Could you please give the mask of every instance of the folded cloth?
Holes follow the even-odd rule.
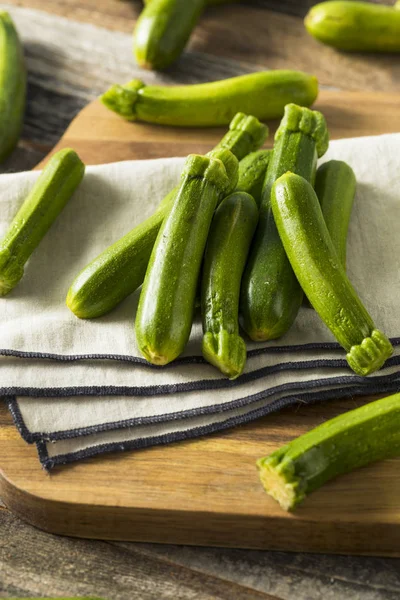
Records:
[[[400,390],[400,258],[400,133],[382,136],[334,141],[323,160],[338,159],[347,161],[354,169],[359,184],[350,225],[347,268],[350,278],[376,323],[392,340],[396,351],[382,370],[365,379],[356,375],[347,367],[344,351],[336,344],[332,335],[312,309],[302,308],[292,328],[282,339],[260,345],[248,341],[249,355],[245,373],[232,383],[201,358],[201,323],[196,319],[188,346],[180,359],[164,368],[149,366],[137,350],[133,323],[138,297],[137,292],[106,316],[90,321],[78,320],[65,306],[66,293],[77,272],[106,247],[152,213],[160,200],[178,181],[184,158],[127,162],[88,168],[82,184],[27,264],[24,278],[9,296],[0,300],[3,306],[0,317],[0,395],[6,398],[17,427],[26,440],[37,444],[41,461],[47,468],[110,450],[123,450],[190,438],[249,421],[295,402],[313,402],[336,398]],[[36,178],[37,173],[0,176],[0,237]]]

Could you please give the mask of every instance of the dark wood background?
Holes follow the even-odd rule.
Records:
[[[11,0],[0,8],[10,10],[24,41],[29,73],[29,98],[23,137],[18,149],[2,168],[3,171],[30,169],[46,154],[78,111],[113,82],[140,76],[148,82],[160,81],[165,83],[204,81],[264,68],[295,68],[310,71],[317,75],[322,86],[339,89],[368,90],[400,93],[400,61],[398,56],[347,55],[320,45],[307,36],[301,20],[313,2],[309,0],[256,0],[208,9],[197,28],[184,57],[165,73],[157,75],[140,71],[132,62],[130,33],[141,6],[140,2],[113,0]],[[97,595],[112,600],[170,600],[269,599],[272,595],[287,600],[394,600],[400,598],[400,560],[200,548],[78,540],[58,537],[35,530],[16,518],[0,504],[0,597],[88,596]]]

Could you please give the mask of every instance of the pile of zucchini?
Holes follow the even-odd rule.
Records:
[[[276,134],[273,151],[259,150],[267,136],[267,128],[255,117],[239,113],[233,119],[228,132],[214,150],[205,156],[191,155],[187,158],[179,186],[168,194],[153,215],[103,252],[78,274],[67,295],[67,305],[79,318],[93,318],[105,314],[142,285],[135,326],[138,347],[148,361],[156,365],[165,365],[176,359],[183,351],[188,341],[197,305],[200,300],[203,325],[203,356],[231,380],[242,374],[246,361],[246,344],[240,332],[239,319],[245,332],[255,341],[266,341],[280,337],[290,329],[304,300],[304,294],[346,351],[348,363],[355,373],[365,376],[380,368],[393,351],[390,341],[377,329],[347,277],[345,269],[347,232],[356,184],[354,173],[343,161],[330,161],[317,169],[317,159],[327,151],[329,141],[326,123],[322,113],[289,103]]]

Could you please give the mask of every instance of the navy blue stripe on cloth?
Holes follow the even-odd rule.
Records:
[[[132,363],[155,370],[175,367],[184,364],[208,364],[201,355],[181,357],[172,362],[164,366],[153,365],[143,358],[131,355],[107,354],[81,354],[69,355],[39,352],[30,352],[7,349],[0,349],[0,356],[6,356],[23,359],[44,360],[48,360],[62,362],[75,362],[91,360],[107,360],[121,362],[128,362]],[[294,345],[268,346],[253,349],[248,351],[247,357],[250,358],[264,354],[303,352],[315,350],[343,351],[341,347],[338,343],[321,342]],[[390,339],[393,346],[400,346],[400,337],[394,337]]]
[[[341,376],[314,380],[303,382],[289,382],[228,402],[176,412],[104,423],[100,425],[96,425],[49,433],[45,432],[30,432],[23,421],[18,402],[14,396],[9,397],[6,401],[15,423],[22,437],[29,443],[37,442],[42,440],[53,441],[78,437],[101,432],[136,426],[148,425],[191,418],[203,415],[216,414],[233,410],[255,403],[274,395],[295,390],[310,390],[330,386],[337,388],[339,386],[353,386],[357,383],[364,391],[364,395],[378,393],[381,388],[398,380],[400,386],[400,370],[390,375],[371,378],[364,378],[356,376]],[[378,392],[373,391],[378,388]]]
[[[226,378],[198,380],[175,384],[163,384],[152,386],[82,386],[42,388],[38,387],[21,387],[15,386],[0,388],[0,397],[18,396],[29,397],[59,397],[82,396],[135,396],[139,397],[164,395],[196,391],[205,391],[230,388],[240,386],[278,372],[325,368],[349,368],[345,359],[317,359],[317,360],[280,363],[272,366],[263,367],[250,372],[245,373],[233,381]],[[372,376],[368,378],[355,375],[348,375],[354,383],[362,383],[370,380],[389,379],[397,376],[398,372],[388,375]],[[384,373],[385,370],[391,367],[400,365],[400,355],[388,359],[380,372]]]
[[[299,394],[282,398],[263,407],[259,408],[244,415],[232,417],[223,422],[210,424],[206,426],[189,429],[179,432],[122,442],[115,442],[89,447],[85,449],[53,457],[49,457],[45,440],[36,443],[40,461],[45,469],[49,470],[57,466],[66,464],[105,453],[138,449],[188,440],[248,423],[256,419],[266,416],[271,413],[296,404],[313,404],[329,400],[350,398],[365,395],[366,391],[370,394],[389,394],[400,390],[400,381],[373,386],[366,390],[364,386],[355,386],[341,390],[329,390],[308,394]]]

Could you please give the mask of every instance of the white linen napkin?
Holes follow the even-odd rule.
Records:
[[[249,356],[245,374],[232,383],[201,358],[201,326],[198,319],[194,325],[190,341],[182,358],[163,369],[149,366],[137,350],[133,325],[138,297],[137,292],[106,316],[90,321],[78,320],[65,305],[66,292],[77,272],[106,247],[152,213],[160,200],[179,180],[183,158],[118,163],[88,168],[82,184],[27,264],[24,278],[8,297],[0,299],[3,309],[0,314],[0,396],[5,397],[19,431],[28,442],[37,444],[42,464],[47,468],[110,450],[124,450],[185,439],[246,422],[295,402],[312,402],[356,395],[395,391],[400,389],[400,190],[400,134],[333,141],[323,161],[335,158],[347,161],[354,169],[359,183],[349,230],[348,267],[349,276],[379,328],[386,332],[395,345],[395,353],[382,370],[367,378],[357,377],[347,366],[344,353],[312,308],[302,308],[292,329],[280,340],[263,344],[248,343]],[[0,237],[5,230],[38,174],[31,172],[0,176]]]

